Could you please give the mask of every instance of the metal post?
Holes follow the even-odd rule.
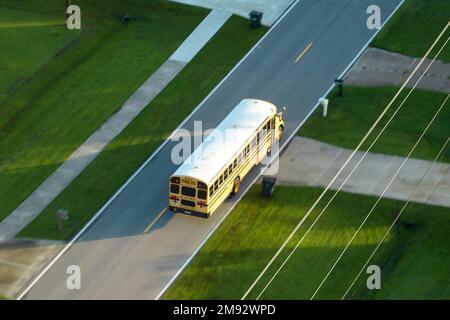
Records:
[[[59,209],[57,212],[57,222],[58,230],[61,231],[63,230],[64,223],[67,219],[68,221],[68,211],[65,209]]]
[[[323,108],[323,112],[322,114],[324,118],[327,116],[327,112],[329,101],[329,100],[325,98],[321,98],[320,97],[319,102],[322,106]]]
[[[66,11],[65,9],[66,13],[66,19],[70,18],[69,17],[69,13],[67,13],[67,9],[70,5],[71,7],[72,2],[71,4],[71,0],[66,0]]]
[[[344,80],[342,79],[335,79],[335,84],[338,86],[339,90],[339,96],[342,97],[343,95],[343,86]]]

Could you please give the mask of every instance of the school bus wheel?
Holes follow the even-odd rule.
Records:
[[[240,177],[236,177],[234,181],[232,190],[231,195],[232,196],[236,195],[238,193],[240,185]]]
[[[279,140],[281,140],[283,136],[284,132],[284,126],[282,125],[280,125],[278,129],[279,131]]]

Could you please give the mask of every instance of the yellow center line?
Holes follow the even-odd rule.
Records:
[[[150,230],[162,216],[167,210],[168,209],[166,206],[165,208],[161,210],[161,211],[156,217],[147,227],[144,231],[144,233],[148,233]]]
[[[305,54],[309,51],[313,44],[312,42],[308,44],[308,45],[303,51],[297,58],[294,63],[296,63],[302,59]]]

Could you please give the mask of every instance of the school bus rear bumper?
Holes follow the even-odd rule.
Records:
[[[170,206],[169,205],[169,210],[176,213],[182,213],[184,214],[196,216],[204,218],[208,218],[209,216],[207,213],[190,210],[188,210],[176,207]]]

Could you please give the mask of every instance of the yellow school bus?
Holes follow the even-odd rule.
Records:
[[[190,155],[170,178],[169,183],[169,211],[188,214],[207,218],[216,210],[227,197],[231,197],[237,194],[242,180],[254,165],[258,165],[271,150],[273,143],[281,138],[284,130],[283,116],[272,103],[254,99],[245,99],[239,103],[227,117],[206,137],[201,145]]]

